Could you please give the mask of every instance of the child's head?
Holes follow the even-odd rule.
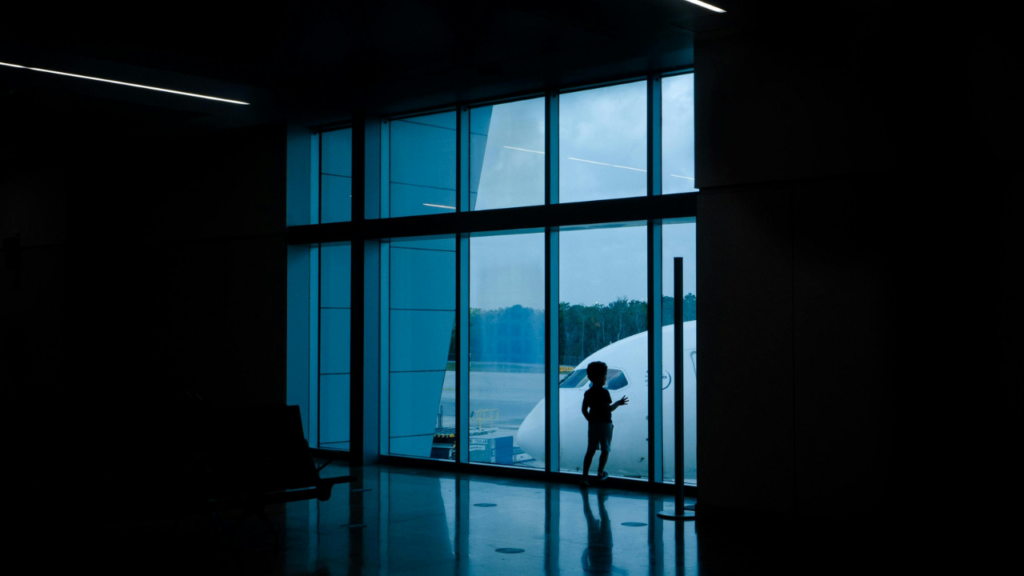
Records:
[[[587,374],[588,378],[595,386],[600,387],[604,386],[608,370],[607,366],[604,362],[596,361],[587,365]]]

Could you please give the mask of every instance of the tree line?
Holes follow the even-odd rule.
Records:
[[[647,302],[621,298],[608,304],[581,305],[561,302],[558,310],[559,332],[559,365],[576,365],[588,356],[614,342],[647,330]],[[470,309],[470,362],[489,362],[519,364],[542,364],[544,360],[544,311],[517,305],[509,307],[487,310],[476,308]],[[662,327],[673,323],[674,297],[665,296],[662,301]],[[696,296],[688,293],[684,298],[683,307],[684,322],[696,319]],[[454,361],[457,347],[452,343],[450,360]]]

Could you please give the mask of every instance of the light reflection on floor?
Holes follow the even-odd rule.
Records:
[[[176,573],[457,575],[612,574],[748,574],[784,564],[790,573],[819,570],[821,558],[835,557],[826,545],[809,547],[807,539],[793,539],[769,525],[743,531],[735,527],[660,520],[657,512],[674,509],[673,497],[598,487],[586,489],[573,485],[396,467],[373,466],[351,469],[358,482],[338,486],[329,502],[301,502],[267,507],[267,514],[281,542],[277,548],[270,530],[252,517],[233,528],[239,513],[226,513],[214,518],[195,517],[176,521],[151,521],[115,528],[108,536],[110,547],[100,551],[108,573],[148,573],[165,570]],[[351,473],[347,465],[334,463],[321,472],[324,477]]]

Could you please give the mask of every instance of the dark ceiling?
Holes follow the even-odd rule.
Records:
[[[693,34],[735,25],[764,8],[742,8],[750,0],[714,0],[730,13],[717,14],[681,0],[485,1],[394,0],[364,3],[291,1],[275,9],[258,9],[256,3],[134,6],[122,9],[81,6],[49,13],[39,9],[23,9],[0,23],[0,61],[249,101],[251,106],[238,106],[0,66],[0,92],[6,111],[31,108],[34,114],[60,109],[72,114],[118,115],[136,121],[176,127],[231,127],[286,120],[311,125],[344,120],[357,110],[390,113],[512,95],[693,65]]]

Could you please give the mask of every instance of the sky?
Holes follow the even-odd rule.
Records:
[[[646,82],[638,82],[561,95],[559,113],[560,203],[646,195]],[[544,189],[544,99],[532,99],[472,111],[471,185],[477,194],[474,210],[543,204]],[[578,304],[608,303],[620,298],[646,300],[646,225],[566,230],[560,233],[560,301]],[[544,306],[543,234],[534,233],[497,236],[473,236],[470,249],[471,307],[489,309],[519,305],[536,308]],[[693,74],[663,79],[663,193],[693,192]],[[671,295],[673,256],[684,256],[684,292],[696,293],[695,223],[666,223],[663,227],[663,293]]]

